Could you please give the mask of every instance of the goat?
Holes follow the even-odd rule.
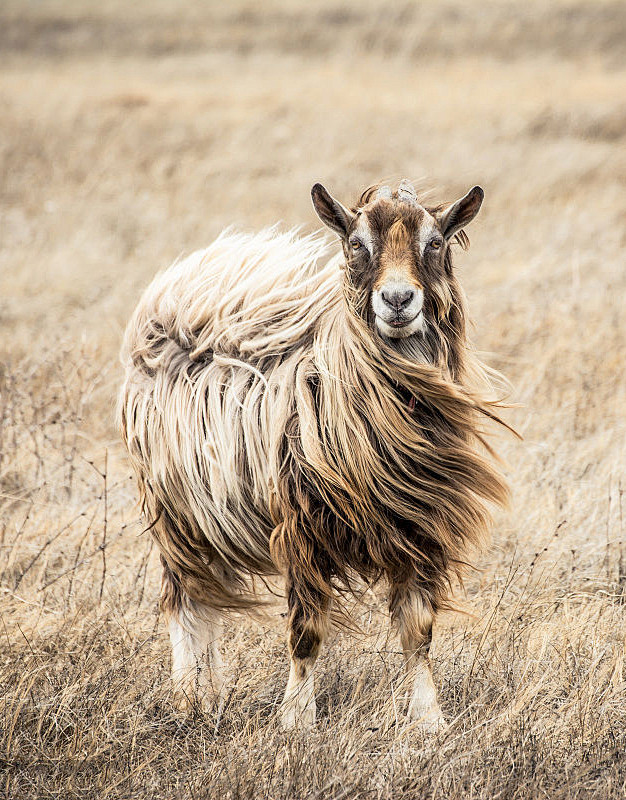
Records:
[[[207,249],[196,252],[155,278],[141,299],[126,330],[123,352],[126,375],[119,406],[119,421],[163,566],[161,605],[168,621],[173,654],[172,675],[184,702],[208,704],[223,696],[225,686],[218,640],[225,615],[254,608],[262,601],[256,577],[284,575],[289,615],[290,674],[280,713],[284,728],[315,723],[313,667],[332,618],[340,619],[357,581],[387,580],[389,612],[399,634],[411,683],[408,717],[428,732],[444,725],[428,660],[433,620],[438,611],[450,607],[453,579],[462,577],[470,548],[483,543],[491,522],[490,505],[505,503],[507,486],[485,451],[484,419],[500,419],[475,378],[485,372],[467,342],[465,300],[453,269],[451,241],[468,244],[463,228],[477,215],[484,196],[479,186],[452,204],[421,206],[413,186],[404,179],[395,191],[385,185],[366,190],[354,208],[346,208],[317,183],[312,188],[313,205],[322,222],[339,236],[343,250],[331,258],[326,239],[267,230],[257,235],[224,233]]]

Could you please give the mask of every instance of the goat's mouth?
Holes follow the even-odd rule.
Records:
[[[376,314],[375,319],[376,325],[380,333],[388,338],[405,338],[423,330],[424,325],[423,312],[421,308],[417,313],[407,319],[405,315],[398,314],[392,317],[385,318],[381,315]]]
[[[390,319],[385,320],[387,324],[394,328],[402,328],[410,324],[416,320],[423,312],[420,310],[415,315],[408,319],[407,319],[400,315],[396,315],[396,317],[390,320]]]

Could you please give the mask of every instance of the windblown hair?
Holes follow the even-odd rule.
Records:
[[[383,575],[414,581],[425,589],[432,612],[447,605],[452,577],[462,575],[470,547],[483,544],[490,522],[489,504],[504,502],[507,488],[485,451],[484,421],[496,418],[494,406],[480,395],[481,366],[466,343],[464,298],[448,264],[445,278],[429,286],[430,322],[421,342],[385,340],[370,323],[366,288],[356,288],[341,257],[331,258],[326,240],[268,229],[257,235],[223,234],[207,249],[195,253],[158,276],[144,294],[128,326],[123,353],[127,373],[120,404],[120,424],[140,485],[143,505],[168,575],[190,598],[216,609],[241,610],[259,603],[254,577],[285,573],[304,606],[323,603],[354,586],[355,576],[373,582]]]

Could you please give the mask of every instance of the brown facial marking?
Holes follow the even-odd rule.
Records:
[[[422,210],[417,208],[403,208],[401,213],[395,213],[395,217],[387,229],[379,230],[380,246],[379,272],[373,287],[377,289],[384,285],[392,274],[396,277],[401,276],[419,288],[423,288],[419,275],[414,250],[414,242],[424,215]]]
[[[394,222],[388,232],[387,237],[386,244],[384,252],[388,254],[390,258],[396,257],[401,258],[405,254],[407,249],[410,245],[410,234],[406,227],[402,217],[398,217]]]

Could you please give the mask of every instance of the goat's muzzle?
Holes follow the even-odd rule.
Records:
[[[372,292],[372,307],[376,317],[376,322],[379,332],[390,338],[404,338],[422,330],[423,326],[423,308],[424,294],[422,289],[405,282],[389,281]]]

